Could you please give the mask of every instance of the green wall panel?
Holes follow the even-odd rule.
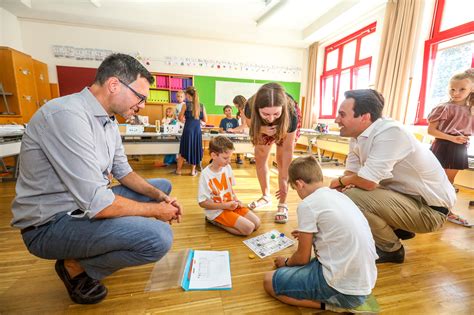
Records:
[[[216,106],[215,101],[215,91],[216,81],[244,82],[247,83],[261,83],[276,82],[282,85],[289,94],[293,96],[295,100],[299,100],[300,96],[300,82],[285,82],[265,80],[252,80],[248,79],[228,78],[219,77],[201,76],[194,76],[194,84],[199,94],[200,102],[204,104],[206,108],[207,114],[223,114],[223,106]],[[233,95],[228,97],[231,101],[235,95]],[[233,112],[236,112],[235,108],[233,108]]]

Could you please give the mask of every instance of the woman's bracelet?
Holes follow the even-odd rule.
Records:
[[[341,177],[338,177],[339,184],[343,187],[345,187],[345,186],[342,181],[341,178],[344,176],[339,176]]]
[[[288,262],[289,258],[286,258],[284,263],[285,265],[285,266],[289,267],[288,264]]]

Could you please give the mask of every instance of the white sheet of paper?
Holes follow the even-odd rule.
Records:
[[[229,251],[205,251],[195,250],[191,270],[189,289],[199,289],[222,288],[231,287],[231,278],[229,254]]]

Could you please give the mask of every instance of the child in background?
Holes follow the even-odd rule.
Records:
[[[449,86],[449,92],[450,100],[446,103],[440,104],[432,110],[427,119],[429,124],[427,133],[435,137],[431,150],[440,162],[446,173],[451,183],[453,183],[458,171],[468,168],[468,162],[467,147],[469,144],[469,136],[471,136],[474,129],[474,108],[469,101],[474,91],[474,69],[471,68],[462,73],[456,74],[450,79]],[[447,220],[454,223],[469,227],[470,225],[467,220],[450,211],[448,215]]]
[[[237,119],[232,117],[232,109],[230,105],[226,105],[223,109],[224,113],[226,117],[221,120],[219,127],[219,132],[223,133],[226,132],[232,132],[232,129],[237,127],[238,125],[238,121]]]
[[[230,132],[235,133],[243,133],[247,134],[249,133],[249,129],[247,125],[245,117],[243,117],[243,115],[247,101],[245,97],[241,95],[238,95],[234,97],[233,101],[234,107],[235,105],[238,110],[238,114],[236,116],[239,122],[239,126],[231,130],[230,131]]]
[[[162,120],[162,125],[171,125],[176,123],[176,117],[174,109],[172,107],[168,107],[167,109],[166,107],[165,115]]]
[[[185,106],[185,92],[182,90],[178,91],[177,90],[176,97],[177,101],[176,108],[176,116],[179,116],[179,112],[180,113],[183,106]]]
[[[162,125],[175,125],[177,122],[175,111],[172,107],[167,107],[165,113],[165,117],[163,117],[162,121]],[[168,166],[168,165],[176,163],[176,154],[166,154],[163,161],[163,166]]]
[[[232,109],[230,105],[226,105],[223,109],[224,113],[226,117],[221,120],[219,127],[219,132],[222,133],[226,132],[230,133],[234,133],[239,124],[238,120],[236,118],[232,118]],[[243,164],[243,162],[240,156],[240,154],[236,154],[236,163],[239,164]]]
[[[340,312],[378,312],[378,306],[374,297],[370,295],[377,279],[377,270],[375,262],[377,258],[375,245],[368,222],[357,206],[344,194],[324,186],[322,171],[316,159],[312,155],[295,159],[289,166],[289,185],[296,190],[302,200],[297,209],[298,227],[292,234],[298,241],[298,248],[290,258],[278,257],[274,260],[277,270],[265,274],[264,287],[268,294],[285,303],[298,306],[325,309]],[[314,248],[315,258],[311,259],[312,248]]]
[[[177,90],[176,97],[177,101],[176,108],[176,117],[179,117],[179,113],[180,113],[183,106],[185,106],[185,92],[182,90],[178,91]],[[183,121],[177,120],[177,123],[180,127],[181,130],[184,126],[184,118]]]
[[[222,228],[232,234],[247,236],[260,227],[260,219],[237,199],[232,187],[235,183],[235,179],[230,164],[231,157],[234,150],[234,145],[229,139],[223,136],[218,136],[210,140],[209,147],[209,152],[213,161],[202,171],[199,182],[198,198],[199,206],[205,209],[207,221]]]
[[[185,93],[187,101],[185,105],[180,109],[179,120],[184,123],[183,131],[180,142],[179,155],[177,161],[177,167],[175,173],[177,175],[181,175],[182,168],[185,160],[191,165],[191,176],[197,176],[196,166],[201,163],[203,155],[202,140],[201,121],[206,122],[207,120],[207,115],[204,106],[199,101],[198,91],[192,86],[187,88]]]

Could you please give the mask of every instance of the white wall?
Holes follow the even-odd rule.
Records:
[[[20,51],[23,51],[23,47],[22,40],[20,24],[16,16],[7,11],[0,7],[0,46],[5,46],[13,48]]]
[[[139,52],[141,56],[150,58],[150,71],[226,77],[302,82],[302,70],[298,73],[257,73],[249,71],[214,69],[208,67],[168,65],[164,62],[166,56],[172,56],[211,59],[233,62],[296,67],[303,68],[305,53],[305,49],[290,48],[234,42],[178,37],[139,32],[132,32],[124,30],[114,30],[35,22],[37,21],[20,20],[24,48],[25,52],[48,64],[51,83],[57,81],[56,65],[90,67],[96,67],[101,63],[94,61],[84,61],[62,58],[54,58],[52,50],[53,45],[67,45],[79,48],[87,48],[108,49],[134,55]]]

